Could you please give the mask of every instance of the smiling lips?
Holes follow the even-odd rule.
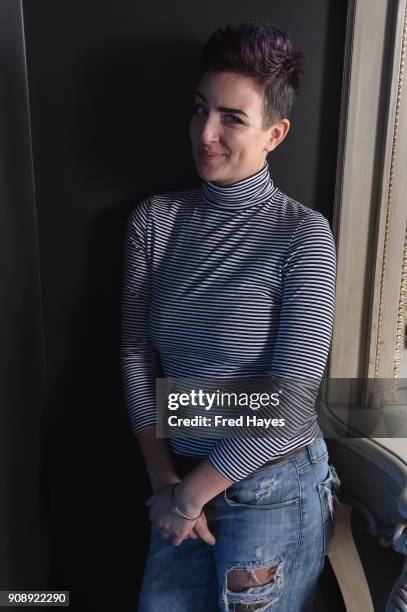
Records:
[[[213,153],[209,154],[202,151],[198,151],[199,155],[203,160],[208,161],[215,159],[221,155],[222,154]]]

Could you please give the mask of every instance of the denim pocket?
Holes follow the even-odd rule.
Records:
[[[341,484],[333,465],[328,465],[328,476],[323,480],[317,484],[320,502],[323,528],[323,556],[327,555],[329,551],[329,544],[335,532],[335,512],[339,501],[336,493],[339,489]]]
[[[224,496],[226,503],[230,506],[238,506],[262,510],[285,508],[290,506],[297,507],[300,503],[299,487],[295,467],[291,464],[286,464],[283,469],[270,468],[261,470],[230,486],[224,492]]]

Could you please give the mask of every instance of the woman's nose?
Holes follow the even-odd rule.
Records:
[[[204,122],[202,126],[201,133],[201,140],[203,144],[208,144],[212,142],[217,142],[219,139],[219,126],[215,117],[208,116]]]

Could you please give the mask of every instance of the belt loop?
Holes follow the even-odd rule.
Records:
[[[318,436],[318,437],[314,439],[311,443],[307,444],[307,448],[309,457],[310,460],[313,464],[318,462],[318,455],[316,451],[317,451],[318,447],[318,441],[324,437]]]

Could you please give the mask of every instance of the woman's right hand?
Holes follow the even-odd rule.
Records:
[[[208,527],[204,510],[201,516],[197,520],[191,530],[184,539],[197,539],[201,537],[203,540],[210,544],[215,544],[216,540]],[[153,493],[157,492],[160,489],[170,484],[176,484],[182,481],[175,473],[172,477],[166,478],[165,482],[157,482],[152,485]],[[172,536],[168,533],[161,530],[161,537],[166,539]]]
[[[207,524],[207,520],[204,511],[201,516],[197,520],[194,525],[190,532],[186,535],[184,539],[196,539],[201,538],[209,544],[213,545],[216,543],[216,539],[210,531]],[[170,533],[161,529],[161,533],[160,534],[163,539],[167,539],[172,536]]]

